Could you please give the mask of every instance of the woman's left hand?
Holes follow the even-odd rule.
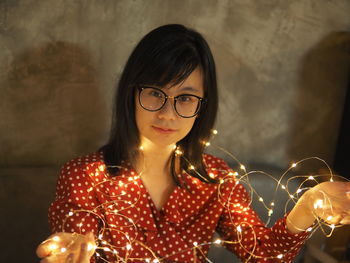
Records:
[[[311,189],[306,192],[306,199],[307,205],[314,215],[326,222],[333,225],[342,224],[350,224],[350,182],[324,182],[317,185]]]

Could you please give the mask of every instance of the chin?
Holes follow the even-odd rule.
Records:
[[[142,145],[145,147],[150,146],[164,147],[168,147],[176,144],[178,140],[176,141],[175,139],[171,138],[166,138],[159,136],[144,136],[142,141]]]

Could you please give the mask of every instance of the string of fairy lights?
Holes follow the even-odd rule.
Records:
[[[137,227],[133,218],[127,217],[123,211],[135,207],[141,197],[141,192],[139,188],[135,192],[140,194],[133,202],[125,200],[114,200],[107,203],[100,204],[92,210],[86,210],[82,209],[71,211],[68,213],[62,224],[62,231],[65,232],[64,227],[68,219],[78,213],[84,213],[95,216],[102,223],[94,243],[88,243],[87,251],[95,250],[95,255],[101,260],[108,263],[111,262],[103,255],[106,253],[112,254],[118,260],[115,262],[131,262],[135,260],[152,263],[165,262],[168,258],[178,254],[187,252],[189,251],[177,251],[164,257],[159,257],[156,252],[135,237],[132,237],[127,233],[123,231],[123,227],[129,227],[134,228],[137,233]],[[284,211],[286,214],[288,205],[291,202],[295,204],[302,193],[311,188],[310,183],[317,184],[325,175],[304,175],[290,176],[283,185],[282,181],[290,172],[303,163],[310,160],[318,160],[327,170],[327,179],[331,182],[335,181],[336,177],[327,163],[323,160],[317,157],[310,157],[291,164],[289,168],[281,175],[279,179],[263,171],[247,171],[245,166],[233,155],[221,147],[216,147],[229,155],[238,165],[240,171],[218,171],[227,174],[219,180],[218,193],[219,201],[222,197],[221,188],[225,181],[235,179],[235,185],[244,184],[251,196],[250,201],[251,203],[255,197],[261,203],[267,214],[266,226],[270,221],[275,209],[276,197],[271,201],[266,201],[251,185],[248,177],[254,174],[261,174],[268,177],[276,182],[275,192],[274,197],[279,189],[285,192],[289,198],[285,206]],[[232,217],[231,219],[236,231],[237,240],[224,240],[219,238],[210,242],[193,242],[193,246],[187,249],[193,251],[194,262],[196,262],[197,255],[201,255],[207,262],[212,262],[207,256],[203,249],[212,245],[239,244],[244,251],[251,257],[258,258],[263,258],[255,252],[257,241],[253,226],[246,222],[242,225],[235,225]],[[311,234],[320,228],[326,237],[330,237],[336,227],[343,226],[327,223],[333,219],[331,215],[324,221],[320,219],[315,215],[316,223],[312,226],[305,230]],[[60,236],[53,236],[50,241],[49,249],[52,254],[65,253],[74,244],[74,240],[69,244],[64,247],[59,246]],[[98,212],[101,208],[106,214],[123,217],[129,222],[128,226],[123,225],[122,227],[115,224],[107,224],[104,219]],[[105,236],[106,231],[115,231],[122,235],[128,241],[124,244],[119,246],[106,241]],[[96,171],[90,173],[91,178],[104,172],[105,176],[105,180],[88,189],[88,192],[93,191],[100,191],[99,185],[107,183],[111,180],[106,171],[106,165],[100,165]],[[246,248],[243,243],[243,228],[250,228],[252,232],[254,240],[254,248]],[[144,258],[136,258],[131,254],[134,244],[141,246],[148,251],[151,256]],[[326,205],[332,207],[329,197],[325,193],[322,198],[316,199],[313,205],[314,209],[322,208]],[[175,155],[185,160],[188,164],[188,168],[196,172],[196,174],[204,180],[206,180],[196,169],[183,155],[181,149],[175,146],[174,151]],[[140,187],[136,182],[141,176],[142,172],[137,175],[129,177],[126,183],[119,180],[119,187],[122,189],[129,184]],[[226,208],[234,206],[243,212],[248,209],[246,206],[226,200],[222,200],[222,204]],[[300,183],[296,190],[291,191],[289,186],[293,180],[298,180]],[[264,257],[267,259],[283,259],[286,254],[280,254],[273,257]],[[80,230],[84,227],[84,216],[77,225]],[[210,146],[210,142],[202,142],[206,147]],[[120,195],[125,195],[127,191],[121,190]],[[103,193],[109,197],[117,197],[112,193],[111,195]],[[215,173],[209,173],[210,177],[215,178]],[[121,249],[125,251],[122,255],[117,251]],[[213,130],[211,134],[216,135],[218,130]],[[143,151],[143,145],[139,149]]]

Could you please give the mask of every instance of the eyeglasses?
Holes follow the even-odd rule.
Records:
[[[139,102],[142,107],[146,110],[151,111],[158,111],[163,108],[169,98],[174,99],[174,109],[178,115],[184,118],[189,118],[193,117],[198,114],[201,106],[204,102],[204,98],[191,94],[183,94],[176,96],[168,96],[165,92],[158,88],[147,86],[138,86],[139,94]]]

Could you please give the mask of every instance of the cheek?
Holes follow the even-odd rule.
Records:
[[[135,111],[135,115],[136,125],[139,131],[142,129],[143,123],[143,122],[145,119],[143,115],[143,112],[139,105],[137,105]]]
[[[146,135],[143,133],[148,132],[150,126],[153,122],[154,116],[154,114],[155,113],[144,110],[141,106],[138,105],[137,107],[136,105],[135,116],[136,125],[139,131],[140,135]]]
[[[186,134],[186,135],[190,132],[194,125],[196,118],[192,118],[190,119],[186,119],[184,124],[183,125],[183,130]]]

